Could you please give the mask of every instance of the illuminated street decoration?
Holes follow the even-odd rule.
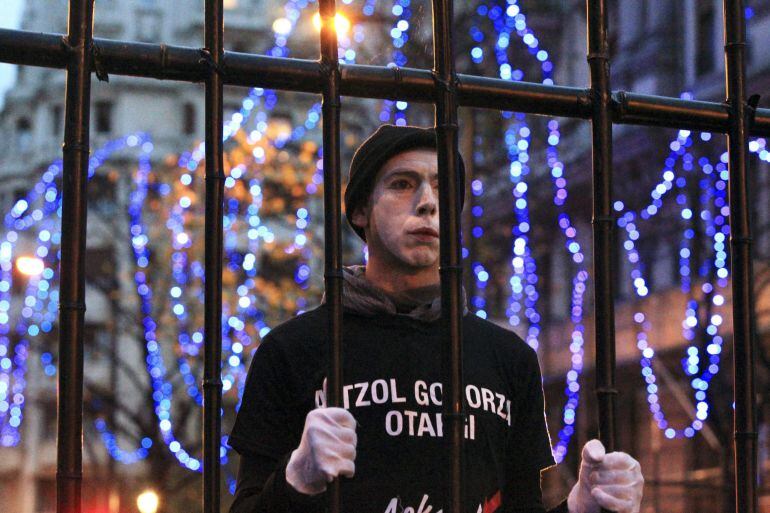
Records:
[[[539,299],[537,265],[530,246],[529,234],[531,230],[530,212],[527,192],[530,163],[531,130],[524,115],[518,113],[502,112],[503,120],[511,120],[503,136],[509,158],[508,167],[512,188],[512,202],[515,222],[512,227],[511,275],[509,279],[511,293],[507,313],[509,324],[514,327],[522,325],[522,312],[527,326],[525,340],[534,350],[539,348],[541,314],[538,310]],[[546,157],[554,188],[554,202],[558,211],[558,225],[566,240],[565,247],[572,256],[576,271],[572,281],[570,316],[573,327],[570,344],[570,369],[566,375],[565,393],[566,400],[562,410],[562,424],[553,451],[556,462],[561,462],[566,455],[572,435],[580,396],[579,380],[583,367],[584,326],[583,321],[583,302],[588,276],[581,247],[577,239],[577,231],[566,212],[567,186],[563,163],[558,160],[558,145],[560,141],[558,120],[553,119],[548,122]],[[515,0],[511,0],[506,7],[481,4],[476,9],[477,15],[487,17],[493,24],[495,33],[494,52],[499,76],[504,80],[521,81],[526,78],[523,70],[512,67],[508,54],[512,34],[516,35],[518,40],[539,63],[541,83],[552,85],[553,66],[548,52],[542,48],[534,32],[527,26],[526,17]],[[473,269],[476,280],[476,290],[483,290],[490,276],[480,264],[474,264]],[[485,33],[474,24],[470,29],[470,37],[479,45],[484,41]],[[472,62],[479,64],[483,62],[484,52],[481,46],[476,46],[470,51]],[[480,195],[482,184],[475,182],[471,184],[471,194]],[[483,237],[482,227],[473,227],[472,237]],[[475,217],[483,216],[483,209],[471,213]],[[487,312],[480,310],[484,318]]]
[[[643,299],[648,293],[641,258],[634,242],[640,238],[640,231],[636,223],[638,218],[646,220],[655,216],[663,205],[663,197],[675,188],[679,192],[675,199],[680,208],[680,215],[684,222],[679,255],[681,293],[692,295],[693,270],[691,263],[691,242],[695,236],[694,223],[703,223],[703,232],[711,241],[712,252],[697,272],[703,282],[700,288],[704,302],[712,304],[715,311],[711,311],[703,331],[708,339],[703,352],[698,346],[696,331],[700,323],[699,302],[694,299],[688,300],[682,324],[683,339],[690,341],[681,364],[684,372],[689,378],[695,405],[689,425],[677,428],[671,425],[660,404],[659,391],[659,380],[653,368],[654,350],[650,343],[648,334],[652,327],[649,320],[642,311],[637,311],[633,317],[637,330],[637,346],[641,353],[642,376],[645,380],[649,407],[658,428],[670,439],[683,437],[691,438],[703,428],[711,407],[707,397],[711,382],[719,371],[723,340],[719,332],[723,319],[719,311],[726,301],[723,290],[728,284],[729,275],[726,242],[729,236],[727,193],[728,172],[727,165],[727,153],[723,153],[716,165],[705,156],[696,160],[701,174],[699,181],[700,193],[698,210],[692,208],[684,191],[687,185],[687,177],[693,177],[696,161],[690,149],[694,143],[691,131],[680,130],[677,139],[670,143],[671,152],[665,163],[662,179],[651,192],[652,202],[638,214],[627,210],[619,219],[617,224],[626,231],[626,239],[623,245],[632,268],[630,277],[636,294]],[[749,150],[765,162],[770,162],[770,154],[765,150],[766,140],[760,138],[750,142]],[[703,141],[711,141],[711,133],[700,133],[699,138]],[[624,212],[626,206],[617,201],[614,210]],[[676,169],[681,168],[682,172],[677,176]]]

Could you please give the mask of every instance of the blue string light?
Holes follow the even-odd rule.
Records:
[[[0,418],[2,422],[2,428],[0,432],[0,445],[7,447],[16,446],[20,440],[19,428],[22,422],[25,403],[24,391],[26,386],[27,359],[29,352],[29,336],[35,334],[32,330],[31,320],[34,314],[34,309],[39,301],[36,297],[37,285],[37,277],[30,277],[26,290],[24,304],[21,310],[21,315],[15,327],[17,341],[13,350],[12,365],[9,382],[0,382],[10,384],[10,393],[0,394],[0,398],[5,395],[5,399],[0,399]],[[8,371],[9,355],[5,355],[0,363],[3,369]]]
[[[512,184],[513,205],[516,221],[512,228],[513,239],[511,264],[513,275],[510,280],[512,295],[509,319],[510,324],[516,327],[520,322],[520,307],[523,296],[524,314],[528,321],[527,332],[525,339],[530,346],[537,350],[539,345],[540,323],[541,318],[537,308],[538,294],[536,286],[538,282],[536,262],[530,251],[529,242],[530,225],[527,178],[530,170],[529,164],[530,158],[529,152],[531,131],[524,121],[523,115],[517,114],[521,121],[510,124],[504,136],[510,161],[509,173]]]
[[[692,342],[686,349],[686,357],[682,359],[683,371],[691,378],[690,385],[694,392],[696,407],[690,424],[682,429],[670,426],[660,404],[658,380],[653,368],[654,349],[650,346],[648,336],[652,325],[643,312],[639,311],[632,316],[637,327],[637,346],[641,353],[641,371],[647,386],[648,404],[657,426],[668,439],[694,437],[703,427],[708,417],[710,406],[707,399],[710,382],[718,372],[723,339],[718,332],[723,318],[718,312],[710,316],[704,332],[710,339],[703,354],[698,346]],[[699,272],[700,277],[708,277],[701,287],[704,301],[708,301],[716,308],[722,307],[726,301],[722,291],[728,284],[729,272],[727,265],[726,241],[729,236],[729,207],[727,203],[728,155],[725,151],[714,166],[706,156],[697,160],[703,176],[700,181],[700,218],[704,223],[704,234],[712,239],[712,256],[705,258]],[[641,218],[648,219],[657,214],[662,205],[662,198],[675,184],[680,192],[676,198],[685,226],[679,248],[680,284],[683,293],[690,294],[692,286],[691,241],[696,235],[691,225],[697,221],[688,204],[687,196],[681,192],[687,184],[686,176],[676,176],[675,167],[681,156],[684,174],[693,170],[694,157],[687,149],[694,145],[690,130],[680,130],[675,140],[670,143],[671,152],[665,161],[662,180],[650,193],[654,201],[639,213]],[[627,236],[623,244],[632,267],[632,278],[636,293],[641,299],[649,293],[643,275],[639,254],[634,245],[640,234],[634,225],[634,213],[629,211],[618,219],[619,226],[625,229]],[[687,303],[683,328],[683,338],[691,342],[696,339],[695,331],[700,321],[699,302],[691,297]],[[770,162],[770,154],[766,149],[766,139],[759,138],[749,142],[749,150],[765,162]],[[709,142],[713,135],[704,131],[700,136],[701,141]],[[747,6],[745,14],[747,21],[753,17],[753,10]],[[616,202],[615,210],[622,213],[625,207],[622,202]],[[693,94],[686,92],[681,95],[685,99],[693,99]],[[701,372],[701,362],[710,364]]]
[[[146,458],[153,443],[151,438],[147,437],[142,438],[139,447],[133,451],[125,451],[119,447],[117,439],[109,430],[104,419],[95,419],[94,425],[100,436],[111,457],[117,461],[125,465],[131,465]]]
[[[30,343],[29,339],[51,331],[58,311],[58,291],[52,289],[51,282],[56,276],[53,269],[58,269],[58,247],[61,235],[56,228],[61,220],[54,221],[53,217],[61,218],[60,197],[55,181],[61,172],[61,161],[57,161],[48,168],[38,182],[23,199],[18,201],[4,219],[7,230],[5,242],[0,247],[3,278],[0,287],[0,353],[4,356],[0,363],[0,412],[7,412],[10,416],[2,415],[0,443],[7,446],[17,445],[20,439],[18,431],[21,425],[26,383],[25,376]],[[9,341],[8,336],[10,321],[9,314],[13,276],[11,272],[14,246],[19,238],[18,231],[25,231],[38,225],[37,246],[34,256],[42,262],[43,266],[38,274],[30,277],[22,308],[15,327],[17,342],[13,359],[9,357]],[[124,141],[118,140],[109,143],[96,151],[89,161],[88,174],[90,178],[109,155],[123,146]],[[40,356],[46,376],[56,375],[51,354],[44,351]],[[10,403],[7,399],[9,391],[13,393]],[[44,201],[42,207],[34,207],[40,201]]]
[[[474,292],[471,298],[471,306],[475,315],[486,320],[487,317],[485,292],[490,276],[483,264],[477,260],[472,263],[472,269],[475,279],[475,283]],[[483,237],[483,229],[481,225],[481,219],[483,215],[483,207],[474,200],[472,210],[472,223],[471,236],[477,239]],[[483,183],[481,179],[474,179],[471,184],[471,192],[474,199],[482,196],[484,192]]]
[[[509,124],[504,137],[509,156],[509,172],[512,185],[513,204],[516,223],[512,229],[513,239],[511,265],[514,272],[510,278],[511,294],[507,315],[512,326],[520,325],[522,305],[527,323],[526,342],[537,350],[541,318],[537,305],[539,297],[537,289],[538,280],[536,263],[529,246],[530,223],[526,181],[529,171],[531,132],[523,115],[504,112],[503,119],[515,118],[514,122]],[[566,239],[566,246],[576,267],[571,296],[571,318],[573,325],[570,366],[566,379],[565,393],[567,397],[563,410],[563,426],[553,450],[557,462],[562,461],[566,454],[574,429],[580,391],[579,378],[583,368],[583,301],[588,273],[584,265],[584,256],[577,240],[577,232],[564,208],[567,192],[563,163],[559,162],[557,149],[560,139],[558,120],[549,120],[546,155],[554,186],[554,202],[559,212],[559,226]],[[511,34],[515,33],[528,50],[540,63],[541,80],[545,84],[552,84],[553,65],[550,61],[548,52],[541,48],[535,34],[527,27],[526,18],[515,1],[509,1],[506,8],[496,5],[480,4],[476,10],[477,14],[488,17],[493,23],[497,37],[495,43],[495,55],[501,79],[518,81],[524,80],[524,71],[511,68],[508,56]],[[483,40],[483,33],[472,26],[471,37],[479,43]],[[473,48],[471,58],[479,64],[483,58],[483,53]]]
[[[239,402],[246,372],[241,358],[245,349],[253,342],[246,332],[246,320],[257,327],[261,338],[269,331],[256,304],[255,288],[256,258],[260,240],[271,244],[276,236],[260,221],[259,212],[261,204],[261,180],[247,177],[248,170],[243,165],[235,165],[224,183],[227,195],[239,183],[248,183],[247,188],[252,197],[246,221],[249,250],[243,257],[238,250],[239,202],[232,197],[227,200],[228,214],[224,218],[226,262],[232,270],[244,269],[244,280],[235,288],[238,294],[237,315],[231,315],[225,303],[223,315],[223,352],[226,356],[223,371],[223,387],[225,392],[238,383]],[[192,202],[184,199],[190,197],[183,194],[171,209],[168,226],[172,231],[171,238],[175,251],[171,261],[175,284],[169,291],[173,312],[180,326],[184,327],[190,305],[181,298],[196,298],[201,301],[200,294],[190,294],[190,281],[203,278],[201,262],[189,261],[186,251],[191,247],[192,237],[185,231],[183,219]],[[150,376],[161,378],[154,385],[154,389],[161,392],[156,399],[156,409],[165,443],[182,465],[192,470],[200,470],[200,462],[188,454],[173,434],[173,425],[170,414],[172,387],[164,378],[166,371],[162,364],[162,355],[154,344],[150,344],[151,359]],[[254,109],[260,103],[254,99],[245,102],[229,132],[230,138],[237,133],[255,110],[256,128],[249,133],[247,143],[253,145],[252,154],[257,165],[265,162],[265,144],[281,145],[264,137],[268,127],[266,113]],[[196,180],[186,171],[197,168],[204,155],[203,148],[199,146],[196,150],[180,159],[180,186],[189,189],[190,196]],[[183,354],[192,357],[197,356],[203,340],[202,330],[198,329],[186,338],[188,330],[180,328],[179,339]],[[178,366],[188,388],[188,394],[201,405],[202,399],[189,364],[181,357]],[[151,311],[152,289],[143,273],[137,273],[137,291],[144,300],[143,310]],[[286,251],[302,250],[307,246],[306,223],[300,222],[293,243]],[[132,198],[132,211],[140,214],[146,193],[146,185],[137,185],[138,194]],[[132,227],[132,234],[139,234],[140,252],[148,240],[141,218],[137,218]],[[318,115],[320,105],[316,104],[309,110],[305,128],[309,130],[315,129],[320,119]],[[147,320],[146,339],[153,340],[159,322],[151,317]],[[137,265],[150,259],[138,252],[136,258]],[[291,137],[300,137],[306,133],[294,130]],[[222,459],[227,457],[228,447],[222,446]],[[308,217],[306,209],[300,209],[304,219]],[[190,277],[184,270],[189,267],[192,271]],[[252,94],[262,95],[261,90],[254,90]],[[275,102],[267,101],[267,105],[274,106]],[[262,146],[254,145],[261,140]]]
[[[408,62],[408,58],[402,49],[409,39],[408,31],[411,27],[411,19],[412,15],[411,0],[395,0],[391,9],[391,14],[396,18],[389,33],[391,39],[392,53],[388,67],[404,67]],[[390,100],[386,99],[382,101],[379,117],[380,121],[385,123],[393,121],[396,125],[407,125],[407,117],[408,102]],[[363,13],[367,16],[371,16],[374,12],[374,3],[372,0],[370,9],[369,1],[363,8]],[[363,42],[364,38],[362,31],[360,39],[356,38],[356,42]]]
[[[565,246],[574,264],[575,272],[572,282],[570,317],[572,324],[571,340],[569,345],[570,355],[570,369],[566,375],[565,393],[567,397],[562,413],[562,426],[558,434],[558,438],[553,450],[556,461],[561,462],[566,456],[574,430],[581,389],[579,379],[583,369],[584,355],[584,339],[585,327],[583,322],[584,310],[584,297],[589,274],[585,266],[584,254],[578,239],[578,232],[566,210],[567,184],[564,174],[564,164],[559,160],[558,145],[561,140],[558,121],[552,119],[548,123],[549,134],[547,139],[548,145],[546,152],[547,160],[554,191],[553,200],[558,212],[558,225],[565,239]]]
[[[698,273],[705,281],[700,288],[704,298],[717,307],[724,305],[724,297],[721,291],[727,284],[728,271],[724,242],[729,232],[727,221],[729,210],[726,204],[727,178],[726,153],[722,155],[721,161],[715,166],[705,157],[698,160],[702,176],[699,185],[701,190],[697,215],[690,206],[686,192],[688,177],[693,172],[695,159],[688,149],[693,145],[690,131],[680,130],[677,137],[670,145],[671,153],[665,162],[662,181],[652,191],[653,203],[643,210],[639,216],[645,219],[653,218],[662,206],[662,197],[676,186],[676,200],[684,227],[679,250],[680,284],[682,292],[692,296],[687,302],[682,328],[682,337],[690,342],[682,362],[684,372],[691,378],[690,385],[694,392],[696,409],[689,424],[683,428],[676,428],[670,425],[660,404],[658,379],[653,368],[654,349],[650,346],[648,334],[652,324],[642,311],[637,311],[633,317],[637,330],[637,346],[641,353],[642,375],[646,383],[649,408],[657,425],[668,439],[683,437],[691,438],[704,427],[710,407],[707,397],[710,382],[719,371],[722,337],[717,333],[723,320],[719,312],[710,316],[704,331],[710,338],[703,355],[697,344],[696,329],[699,324],[699,303],[692,295],[692,242],[695,236],[694,225],[699,220],[704,224],[704,233],[712,239],[713,258],[706,258]],[[635,222],[637,215],[627,210],[618,220],[618,225],[626,231],[626,238],[623,245],[632,268],[630,277],[636,294],[642,299],[648,294],[642,261],[635,244],[641,235]],[[624,211],[624,204],[617,202],[615,208],[618,212]],[[677,177],[675,172],[679,161],[683,173]],[[711,134],[701,134],[701,140],[709,141]],[[708,270],[713,266],[713,279]],[[707,361],[709,366],[701,366],[702,361]]]
[[[173,434],[170,412],[172,389],[171,384],[164,380],[165,370],[155,337],[158,324],[151,316],[152,291],[144,273],[140,271],[135,276],[138,291],[143,303],[145,334],[148,352],[148,371],[153,378],[155,408],[164,442],[182,465],[191,470],[201,471],[200,461],[188,454]],[[233,350],[225,362],[241,377],[245,375],[241,358],[244,346],[248,341],[244,331],[245,323],[238,316],[230,316],[224,311],[223,328],[223,350]],[[277,103],[275,92],[254,88],[243,102],[240,112],[234,114],[224,128],[224,141],[228,140],[240,130],[259,100],[264,94],[266,110],[272,110]],[[177,219],[170,219],[175,234],[174,239],[177,270],[182,269],[187,259],[182,250],[189,248],[191,239]],[[261,237],[269,243],[274,238],[273,234],[259,223],[258,207],[251,209],[249,222],[255,231],[249,233],[250,243]],[[204,156],[204,145],[200,144],[193,152],[180,156],[179,165],[189,171],[195,171]],[[189,365],[181,359],[177,363],[188,387],[188,394],[200,403],[201,399]],[[188,338],[185,330],[180,330],[179,339],[188,354],[197,355],[197,349],[191,349],[202,343],[202,332],[196,331]],[[172,301],[182,297],[182,287],[176,286],[170,290],[174,313],[179,321],[185,321],[185,305],[180,301]],[[260,139],[267,128],[267,118],[265,112],[258,112],[256,128],[248,135],[253,144]],[[291,29],[299,16],[299,12],[308,4],[288,2],[286,10]],[[273,48],[272,55],[288,56],[288,48],[282,45],[290,30],[280,34],[276,31],[277,48]],[[316,104],[309,110],[306,128],[311,130],[318,123],[320,106]],[[142,253],[146,248],[146,235],[139,241],[144,243],[134,247],[137,265],[150,260]],[[226,372],[223,381],[224,387],[229,389],[235,381],[239,381],[238,390],[242,393],[242,379]],[[133,206],[134,215],[139,215],[146,191],[140,191],[138,186],[137,202]],[[234,241],[232,230],[232,217],[225,219],[225,239]],[[264,336],[269,329],[258,316],[251,318],[259,328],[260,336]],[[257,163],[264,163],[264,148],[255,147],[252,153]],[[202,267],[199,262],[192,262],[190,266],[193,276],[202,277]],[[140,219],[135,217],[131,231],[145,235]],[[191,186],[194,176],[183,172],[180,179],[183,186]],[[248,187],[259,198],[261,189],[258,181],[253,181]],[[292,131],[292,137],[299,138],[305,134],[305,130],[299,126]],[[225,182],[226,190],[233,187],[235,178],[231,175]],[[233,343],[228,336],[231,328],[235,330],[235,335],[239,340]],[[235,253],[231,242],[228,247],[231,266]],[[221,448],[221,459],[226,460],[228,448],[225,444]],[[174,272],[177,282],[187,281],[180,272]],[[253,274],[254,262],[249,262],[247,272]],[[170,189],[164,189],[160,194],[167,195]],[[243,306],[245,293],[238,302]],[[188,208],[181,204],[177,207]],[[243,171],[236,167],[236,172]]]

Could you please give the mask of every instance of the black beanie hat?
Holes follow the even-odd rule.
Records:
[[[367,201],[372,191],[377,174],[385,162],[397,154],[416,148],[437,149],[435,129],[415,126],[399,126],[386,124],[380,126],[373,134],[362,143],[356,151],[351,161],[348,184],[344,194],[345,214],[349,224],[360,238],[365,241],[364,230],[352,223],[352,216],[355,209]],[[464,208],[465,172],[462,156],[459,155],[458,163],[460,179],[460,209]]]

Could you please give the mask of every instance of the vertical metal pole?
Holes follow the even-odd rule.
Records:
[[[218,513],[220,509],[220,466],[219,462],[221,430],[221,419],[220,414],[222,398],[221,361],[222,274],[224,173],[223,168],[223,83],[221,71],[223,51],[223,13],[222,0],[205,0],[205,47],[202,51],[203,57],[209,64],[210,70],[205,85],[205,261],[204,319],[203,440],[203,513]]]
[[[730,114],[728,134],[729,175],[730,234],[732,275],[732,305],[734,340],[734,444],[736,513],[755,513],[757,502],[756,488],[757,472],[757,440],[754,381],[753,324],[754,307],[750,225],[747,164],[748,146],[748,111],[746,107],[745,86],[745,23],[743,2],[739,0],[725,0],[723,4],[724,24],[726,91]]]
[[[327,375],[327,405],[339,407],[342,403],[342,301],[343,279],[342,273],[341,188],[339,134],[340,116],[340,72],[338,62],[338,40],[335,28],[336,6],[334,0],[319,0],[319,9],[322,21],[321,30],[321,70],[324,77],[322,93],[323,146],[325,253],[324,267],[325,289],[329,310],[328,325],[330,336],[329,357]],[[335,479],[328,488],[328,504],[330,513],[339,513],[341,509],[341,500],[339,479]]]
[[[594,253],[593,274],[595,286],[596,350],[596,391],[599,419],[599,438],[609,452],[615,450],[616,427],[615,422],[615,401],[617,394],[615,387],[615,349],[614,300],[613,287],[615,280],[613,261],[614,228],[615,224],[612,208],[612,127],[610,107],[611,100],[608,38],[608,16],[606,0],[587,0],[587,42],[592,108],[593,220],[593,247]]]
[[[464,509],[463,475],[464,421],[462,359],[462,319],[463,309],[460,303],[462,280],[460,233],[460,183],[458,177],[458,142],[457,87],[452,36],[453,0],[433,0],[433,40],[434,62],[433,76],[436,87],[435,120],[436,129],[439,178],[440,256],[441,295],[442,312],[441,321],[442,338],[444,342],[444,413],[450,461],[448,467],[450,483],[448,513],[459,513]]]
[[[87,196],[86,192],[89,157],[90,87],[90,59],[92,40],[93,0],[71,0],[69,6],[67,43],[69,51],[67,69],[65,111],[65,129],[63,150],[62,219],[61,226],[62,236],[60,270],[59,355],[57,439],[57,513],[81,513],[83,412],[83,357],[85,297],[85,261],[87,214]]]

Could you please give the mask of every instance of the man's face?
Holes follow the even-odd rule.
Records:
[[[398,154],[385,162],[378,173],[368,205],[359,209],[354,213],[353,222],[365,230],[370,257],[376,256],[386,264],[406,270],[417,271],[437,265],[439,256],[438,180],[437,167],[437,155],[434,149],[412,149]]]

